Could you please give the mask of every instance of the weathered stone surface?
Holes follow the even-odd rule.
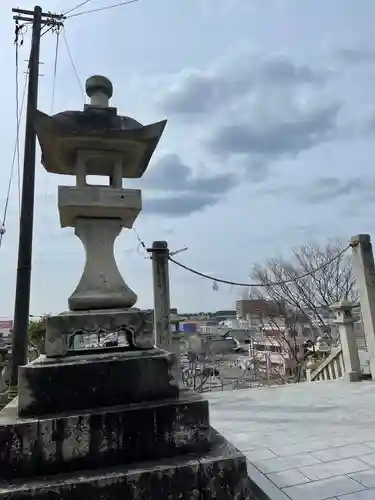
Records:
[[[203,500],[218,499],[223,500],[252,500],[254,497],[250,490],[250,483],[247,474],[246,458],[241,452],[225,440],[225,438],[212,428],[211,435],[212,446],[210,452],[204,455],[199,456],[200,468],[199,467],[200,499]]]
[[[0,484],[0,499],[13,500],[17,499],[64,500],[146,500],[168,500],[172,499],[185,500],[200,500],[198,480],[199,462],[192,457],[183,459],[174,458],[167,460],[150,463],[137,464],[130,468],[126,467],[121,467],[110,469],[103,469],[99,471],[90,473],[78,473],[54,476],[33,481],[25,482]]]
[[[35,416],[53,414],[61,412],[120,405],[145,401],[153,401],[166,398],[173,398],[178,396],[178,384],[172,375],[173,355],[156,348],[151,350],[121,352],[97,355],[77,356],[70,356],[62,358],[44,358],[19,368],[19,393],[18,408],[20,416]]]
[[[69,312],[47,318],[46,331],[46,353],[47,357],[67,356],[69,349],[70,341],[73,335],[79,335],[100,334],[102,338],[106,334],[118,332],[128,334],[130,338],[134,340],[134,347],[149,349],[154,348],[153,315],[153,310],[148,310],[117,309],[113,310],[98,310]]]
[[[4,479],[35,476],[84,469],[100,468],[104,462],[107,466],[166,457],[186,453],[207,451],[210,437],[208,403],[199,396],[184,389],[176,401],[165,400],[160,402],[94,410],[77,414],[66,413],[52,417],[37,419],[17,418],[17,400],[0,413],[0,477]]]
[[[7,482],[0,485],[0,499],[14,500],[12,499],[75,500],[89,499],[94,500],[119,500],[173,500],[252,500],[256,498],[250,490],[250,483],[247,477],[245,458],[219,435],[214,433],[212,451],[205,455],[185,455],[157,461],[89,472],[84,472],[53,476],[28,482]]]
[[[117,109],[112,107],[100,110],[86,106],[84,111],[67,111],[50,116],[40,111],[36,112],[34,124],[42,153],[42,164],[48,172],[59,174],[76,175],[76,162],[77,152],[83,150],[94,150],[102,160],[100,163],[92,161],[86,164],[86,175],[112,175],[114,160],[121,159],[122,174],[124,178],[140,178],[147,168],[152,155],[158,143],[166,125],[166,120],[143,126],[135,120],[125,116],[117,115]],[[101,151],[105,151],[106,155],[100,155]]]
[[[130,288],[124,280],[118,268],[114,254],[114,246],[117,236],[121,233],[124,223],[120,218],[106,218],[106,213],[103,201],[102,207],[93,207],[88,204],[82,214],[88,214],[92,209],[92,216],[77,216],[73,221],[75,228],[75,234],[81,241],[84,247],[86,256],[84,269],[78,284],[68,301],[70,311],[80,311],[122,308],[131,308],[137,302],[137,296]],[[122,208],[123,215],[131,213],[133,217],[136,212],[132,207],[126,206]],[[60,216],[70,207],[59,205]],[[91,191],[92,187],[81,188],[81,190]],[[110,200],[106,199],[108,209]],[[75,213],[80,213],[78,207]]]
[[[75,220],[78,218],[96,218],[110,220],[117,219],[121,221],[121,226],[127,228],[132,228],[134,221],[142,209],[141,191],[133,189],[110,189],[106,186],[85,186],[81,187],[73,186],[58,186],[58,203],[61,227],[75,227]]]

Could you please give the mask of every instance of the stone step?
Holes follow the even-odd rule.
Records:
[[[179,456],[158,461],[137,463],[131,465],[85,472],[61,474],[37,479],[0,483],[0,500],[30,499],[51,500],[104,500],[145,500],[209,500],[213,499],[228,500],[251,500],[255,498],[250,490],[250,485],[247,475],[246,458],[220,435],[213,431],[213,446],[207,454]]]
[[[182,390],[178,399],[116,407],[105,408],[72,414],[68,413],[38,419],[17,417],[17,401],[15,400],[0,412],[0,478],[21,477],[51,474],[66,471],[97,468],[102,464],[113,465],[133,462],[143,459],[147,460],[194,452],[201,452],[208,449],[210,436],[208,402],[196,394],[187,390]]]
[[[178,385],[172,376],[173,355],[165,351],[156,348],[148,350],[71,356],[57,358],[39,358],[33,362],[19,368],[19,390],[18,407],[19,415],[25,417],[36,416],[101,407],[129,404],[144,401],[157,400],[178,396]]]

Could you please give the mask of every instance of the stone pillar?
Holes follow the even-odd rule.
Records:
[[[338,303],[332,305],[331,308],[335,311],[337,316],[335,322],[338,325],[343,356],[344,366],[345,369],[344,378],[352,382],[361,380],[361,373],[360,362],[354,329],[354,322],[352,314],[352,303],[342,298]]]
[[[353,262],[353,268],[356,280],[356,284],[359,294],[361,312],[364,330],[369,357],[369,363],[372,380],[375,380],[375,268],[371,240],[369,235],[365,234],[361,234],[352,237],[349,243],[352,248]]]
[[[169,276],[169,267],[168,263],[169,251],[167,242],[163,241],[154,241],[151,249],[152,257],[153,279],[154,299],[154,313],[155,343],[157,347],[173,353],[175,357],[175,363],[176,373],[180,373],[180,337],[178,333],[172,336],[170,317],[170,299]]]
[[[163,241],[154,241],[152,247],[152,258],[153,280],[154,302],[155,339],[155,345],[170,352],[172,348],[172,338],[170,320],[170,301],[169,278],[169,268],[168,263],[169,251],[167,242]]]
[[[75,221],[75,233],[82,242],[86,253],[86,261],[83,273],[79,284],[69,299],[70,310],[131,308],[137,301],[137,296],[127,285],[121,275],[116,263],[114,255],[114,246],[115,240],[120,233],[123,225],[121,219],[90,218],[78,217]]]

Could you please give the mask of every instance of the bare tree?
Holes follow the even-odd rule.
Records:
[[[286,306],[290,314],[303,313],[310,318],[323,334],[329,332],[329,321],[324,313],[334,303],[344,297],[354,302],[358,300],[354,287],[355,281],[352,269],[351,257],[347,254],[342,253],[345,247],[341,242],[337,241],[324,246],[308,245],[293,249],[292,259],[274,259],[269,261],[264,265],[255,265],[252,272],[252,278],[262,286],[256,291],[258,296],[277,302]],[[270,285],[276,282],[283,282],[277,285]]]
[[[268,386],[272,383],[300,382],[303,372],[304,359],[303,346],[301,339],[302,324],[300,316],[291,314],[285,315],[285,310],[281,310],[278,319],[274,316],[262,317],[259,318],[261,326],[260,328],[258,345],[256,339],[253,349],[253,359],[254,369],[257,362],[262,359],[266,373],[266,379]],[[257,351],[256,346],[262,346],[262,351]]]
[[[36,358],[45,352],[45,345],[46,325],[47,319],[50,315],[43,315],[39,319],[30,321],[29,326],[28,338],[29,338],[28,350],[28,354],[30,361]]]
[[[196,353],[190,348],[187,355],[188,360],[188,364],[182,371],[182,383],[197,392],[206,392],[211,390],[212,381],[213,379],[220,380],[220,386],[223,386],[220,376],[220,366],[223,360],[217,356],[213,356],[206,352]]]
[[[263,384],[266,381],[268,385],[289,381],[299,381],[300,377],[300,346],[297,344],[298,326],[299,317],[286,314],[287,308],[282,304],[276,302],[253,296],[253,300],[247,318],[251,322],[252,328],[252,335],[249,352],[250,356],[254,379],[259,381]]]

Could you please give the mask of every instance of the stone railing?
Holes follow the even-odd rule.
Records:
[[[345,370],[343,356],[343,352],[341,346],[334,349],[328,357],[314,370],[307,370],[306,375],[307,381],[333,380],[334,379],[343,378]]]
[[[327,380],[342,378],[352,382],[361,380],[362,376],[359,356],[355,333],[353,326],[354,322],[352,314],[352,304],[345,299],[343,299],[330,307],[336,312],[336,323],[339,328],[341,346],[333,349],[329,356],[314,370],[307,370],[306,377],[308,381]]]

